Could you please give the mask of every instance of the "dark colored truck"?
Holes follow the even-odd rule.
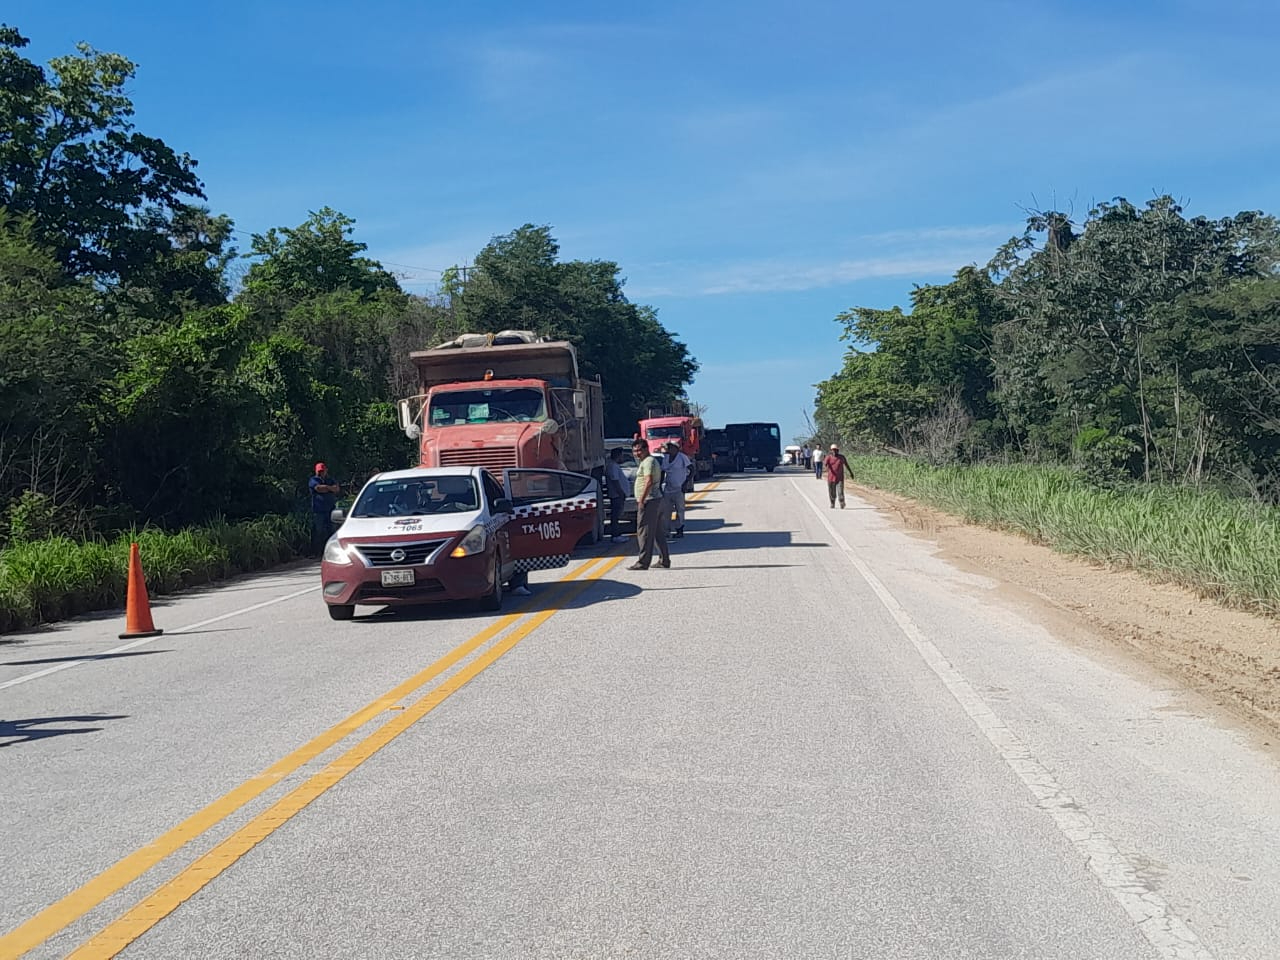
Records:
[[[739,469],[760,468],[772,473],[780,462],[782,451],[780,429],[778,423],[751,422],[728,424],[724,427],[739,463]]]
[[[722,428],[705,430],[704,441],[710,458],[712,473],[719,474],[740,472],[742,468],[739,456],[726,430]]]

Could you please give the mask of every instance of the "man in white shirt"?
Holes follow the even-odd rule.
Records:
[[[676,525],[670,537],[677,539],[683,537],[685,520],[685,497],[684,488],[693,465],[689,457],[682,452],[677,441],[671,440],[666,445],[666,455],[664,463],[665,493],[670,502],[664,515],[669,518],[672,507],[676,514]]]

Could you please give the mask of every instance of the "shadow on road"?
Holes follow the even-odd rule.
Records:
[[[495,613],[476,610],[475,604],[464,601],[453,601],[417,606],[387,606],[365,615],[358,615],[350,622],[359,624],[372,625],[387,622],[427,622],[443,620],[490,620],[496,617],[513,614],[522,615],[586,607],[597,603],[635,595],[641,592],[641,586],[607,579],[591,580],[583,578],[572,581],[530,582],[531,597],[517,597],[508,595],[501,611]],[[566,597],[577,587],[589,583],[592,589],[585,590],[566,601]],[[607,591],[601,591],[599,587],[609,587]]]
[[[26,666],[72,662],[82,662],[104,660],[151,655],[161,653],[173,652],[171,650],[157,649],[150,650],[116,653],[92,654],[76,656],[9,661],[2,664],[0,666]]]
[[[80,724],[97,723],[101,721],[125,719],[128,715],[110,715],[99,714],[93,715],[34,718],[19,720],[0,720],[0,748],[7,747],[59,736],[83,734],[101,731],[102,727],[50,727],[51,724]]]

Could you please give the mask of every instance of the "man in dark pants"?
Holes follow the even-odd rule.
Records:
[[[312,521],[311,551],[314,556],[322,555],[326,544],[332,533],[332,522],[331,515],[336,503],[336,497],[340,490],[340,485],[335,483],[328,477],[326,464],[318,461],[315,465],[315,472],[309,483],[311,497]]]
[[[610,513],[610,531],[612,543],[623,543],[625,539],[621,534],[622,517],[627,497],[626,479],[621,467],[621,462],[626,453],[625,447],[616,447],[611,451],[609,460],[606,466],[606,476]]]
[[[841,510],[846,506],[844,486],[845,477],[848,466],[846,458],[840,453],[838,445],[832,443],[828,456],[824,458],[823,464],[826,476],[830,506],[834,510],[838,498]]]
[[[651,454],[645,440],[637,440],[633,445],[633,453],[639,465],[635,480],[634,494],[637,501],[637,539],[640,550],[637,562],[627,568],[631,570],[644,570],[650,567],[655,544],[660,554],[659,566],[667,568],[671,565],[663,520],[662,511],[670,508],[668,502],[661,492],[661,482],[662,468]]]

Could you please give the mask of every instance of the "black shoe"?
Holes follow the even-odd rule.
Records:
[[[668,559],[658,561],[658,565],[663,568],[671,568],[671,561]]]
[[[625,569],[632,570],[648,570],[648,565],[643,565],[637,562],[633,564]]]

